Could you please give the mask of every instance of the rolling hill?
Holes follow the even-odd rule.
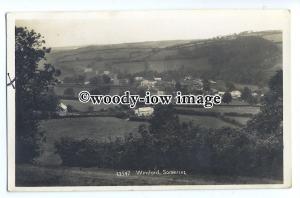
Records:
[[[281,31],[265,31],[263,32],[244,32],[237,34],[203,40],[185,40],[163,41],[153,41],[137,43],[128,43],[108,45],[64,48],[54,48],[51,53],[47,56],[47,60],[57,68],[61,70],[61,80],[65,77],[84,73],[85,68],[90,68],[95,73],[101,73],[106,70],[118,73],[127,73],[132,74],[144,71],[156,71],[160,73],[168,71],[176,71],[185,70],[215,79],[227,80],[235,82],[252,84],[265,83],[269,77],[273,75],[276,70],[282,68],[282,35]]]

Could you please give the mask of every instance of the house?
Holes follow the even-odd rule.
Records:
[[[154,110],[152,107],[141,107],[136,109],[135,108],[134,112],[136,116],[141,117],[149,117],[153,114]]]
[[[237,99],[241,97],[241,92],[237,90],[232,91],[230,92],[233,99]]]
[[[129,79],[119,79],[119,84],[122,85],[128,85],[129,83]]]
[[[161,81],[163,79],[160,77],[154,77],[154,80],[157,81]]]
[[[258,93],[254,92],[251,94],[253,97],[257,97],[258,95]]]
[[[165,95],[165,91],[157,90],[156,95]]]
[[[57,110],[57,114],[60,116],[66,116],[67,115],[68,109],[66,105],[61,102],[58,106]]]
[[[211,88],[211,93],[213,94],[217,94],[218,92],[218,90],[213,88]]]
[[[189,80],[193,79],[192,78],[191,76],[185,76],[184,79],[184,81]]]
[[[143,80],[142,80],[140,85],[143,87],[147,87],[148,89],[154,87],[157,82],[157,81]]]
[[[221,91],[220,90],[217,94],[221,96],[222,96],[226,93],[222,91]]]
[[[134,81],[139,81],[143,80],[143,77],[140,77],[138,76],[134,78],[136,80]]]
[[[105,75],[109,75],[110,73],[110,71],[105,71],[103,72]]]
[[[84,73],[91,72],[94,70],[91,68],[85,68],[84,71]]]

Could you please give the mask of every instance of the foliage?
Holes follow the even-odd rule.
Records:
[[[212,78],[244,83],[249,84],[266,84],[267,75],[264,71],[274,66],[278,61],[282,59],[281,54],[282,54],[281,50],[277,47],[275,43],[267,40],[260,37],[250,36],[242,36],[232,40],[225,40],[222,42],[216,42],[202,49],[198,52],[206,55],[211,65],[212,65],[212,69],[210,73],[212,74]]]
[[[244,87],[243,91],[242,89],[241,99],[249,103],[250,104],[254,104],[258,102],[258,99],[253,96],[252,93],[251,89],[247,87]]]
[[[210,91],[211,86],[209,81],[206,79],[204,79],[203,82],[203,90],[206,91]]]
[[[59,75],[59,70],[56,70],[51,64],[42,64],[45,59],[45,55],[50,52],[50,48],[44,46],[45,42],[40,34],[26,28],[20,27],[15,27],[15,63],[16,85],[16,162],[31,162],[33,158],[39,154],[39,144],[43,139],[43,135],[37,132],[38,122],[41,114],[48,112],[53,112],[57,109],[58,99],[55,95],[51,95],[47,92],[48,87],[57,83],[55,76]]]
[[[234,83],[230,82],[226,82],[226,85],[227,91],[231,92],[232,91],[236,89]]]
[[[263,100],[263,104],[261,108],[261,112],[255,116],[251,122],[250,122],[248,127],[247,130],[252,133],[258,134],[262,136],[274,134],[280,136],[282,135],[278,129],[281,125],[282,127],[283,113],[283,85],[282,70],[277,72],[275,76],[272,77],[269,83],[269,86],[270,90],[265,96]]]
[[[148,170],[167,169],[184,170],[188,172],[213,175],[248,176],[264,177],[282,179],[282,150],[283,148],[282,137],[282,114],[277,109],[282,97],[280,91],[282,90],[280,80],[282,80],[282,76],[279,71],[276,76],[271,79],[269,96],[273,96],[272,103],[266,103],[272,99],[267,96],[262,108],[262,113],[254,117],[245,128],[241,129],[226,128],[216,129],[209,129],[193,125],[193,123],[180,123],[173,105],[163,106],[156,106],[153,116],[150,121],[150,126],[140,125],[139,130],[139,135],[134,137],[131,133],[123,138],[117,138],[108,142],[97,142],[90,140],[74,140],[64,139],[56,143],[57,152],[61,157],[64,165],[85,167],[96,166],[104,168],[121,169],[131,169]],[[261,127],[264,122],[275,125],[275,130],[267,131]],[[280,123],[275,124],[275,120]],[[274,126],[270,126],[272,130]]]
[[[222,102],[227,103],[227,104],[231,102],[232,101],[232,97],[230,93],[229,92],[225,92],[225,93],[222,98]]]

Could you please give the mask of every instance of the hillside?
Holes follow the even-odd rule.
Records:
[[[94,73],[101,73],[106,70],[116,73],[128,73],[132,74],[144,71],[156,71],[160,73],[167,71],[180,71],[184,70],[193,74],[197,74],[215,79],[225,80],[242,83],[254,84],[265,83],[269,77],[277,70],[282,67],[281,61],[282,48],[282,33],[279,31],[267,31],[263,32],[247,32],[204,40],[188,40],[166,41],[153,41],[137,43],[129,43],[109,45],[53,49],[47,58],[49,62],[62,71],[61,80],[65,77],[84,73],[85,68],[91,68]]]

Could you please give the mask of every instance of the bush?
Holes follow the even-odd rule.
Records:
[[[56,153],[58,153],[62,159],[63,163],[62,164],[66,166],[74,166],[89,167],[97,165],[98,153],[95,149],[96,143],[96,141],[88,139],[82,140],[72,140],[68,138],[64,137],[60,141],[55,143],[56,151]]]
[[[122,139],[118,138],[109,142],[98,142],[91,140],[72,140],[64,138],[56,144],[57,152],[61,157],[64,165],[69,166],[110,168],[115,169],[139,169],[143,170],[150,169],[171,169],[184,170],[195,173],[219,175],[242,176],[263,176],[282,177],[281,173],[282,165],[281,149],[275,139],[267,144],[265,139],[258,139],[242,131],[230,128],[224,128],[215,130],[196,127],[191,124],[181,124],[181,135],[169,136],[165,138],[157,138],[149,132],[147,127],[141,126],[139,130],[140,135],[137,138],[130,135]]]

